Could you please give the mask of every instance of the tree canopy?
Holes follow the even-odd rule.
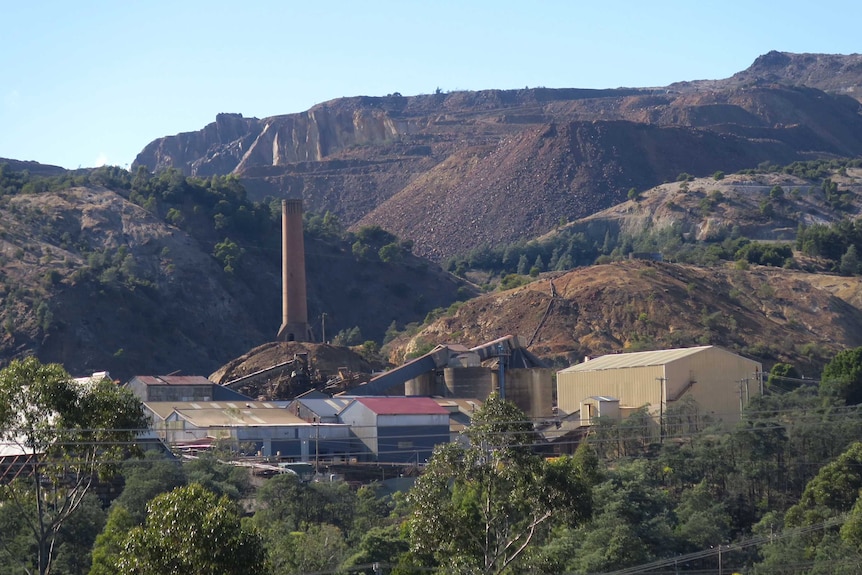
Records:
[[[187,575],[262,575],[266,573],[266,555],[258,532],[243,527],[236,506],[225,496],[220,497],[198,484],[190,484],[158,496],[149,504],[145,525],[134,528],[128,533],[118,563],[119,571],[128,575],[161,575],[172,573]]]
[[[83,385],[76,384],[59,364],[43,364],[33,357],[22,360],[15,360],[0,372],[0,440],[17,447],[28,460],[27,472],[19,480],[3,487],[0,493],[2,504],[12,506],[20,511],[20,517],[33,538],[36,550],[34,565],[25,567],[43,575],[49,572],[62,526],[79,511],[95,481],[116,472],[118,462],[132,451],[138,430],[145,428],[146,424],[140,401],[128,391],[106,380]]]
[[[532,427],[519,408],[493,394],[476,414],[468,436],[470,444],[454,443],[438,446],[424,473],[417,481],[408,498],[413,507],[409,521],[411,548],[414,553],[453,570],[469,569],[488,574],[499,574],[510,568],[537,539],[554,525],[577,523],[590,513],[590,489],[585,477],[570,458],[548,461],[534,454],[530,448],[528,429]]]

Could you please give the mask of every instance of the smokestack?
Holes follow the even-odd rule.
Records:
[[[282,323],[277,336],[277,341],[308,341],[308,331],[304,250],[302,219],[302,199],[282,200],[282,300],[283,314]]]

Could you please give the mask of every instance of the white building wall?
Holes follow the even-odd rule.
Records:
[[[372,453],[378,453],[377,432],[377,415],[359,402],[354,401],[343,410],[340,416],[342,422],[349,425],[352,432]]]
[[[449,425],[449,414],[392,414],[390,415],[377,415],[377,424],[379,428],[388,427],[413,426],[430,426]]]

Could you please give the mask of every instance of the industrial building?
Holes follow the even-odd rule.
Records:
[[[495,391],[508,400],[514,403],[531,418],[538,419],[548,418],[552,415],[553,397],[552,370],[544,367],[543,363],[523,346],[516,336],[509,335],[472,348],[456,345],[439,345],[426,354],[378,376],[366,383],[351,389],[348,393],[357,396],[391,395],[402,394],[408,396],[430,396],[446,398],[476,399],[483,402]]]
[[[692,398],[704,416],[730,424],[738,421],[742,410],[751,398],[761,393],[762,364],[715,346],[698,347],[606,355],[588,360],[557,372],[557,394],[558,408],[561,416],[579,415],[580,425],[588,425],[595,417],[604,416],[623,419],[634,410],[647,406],[650,414],[659,417],[683,398]]]
[[[178,402],[201,401],[245,401],[249,398],[231,389],[214,383],[203,376],[185,376],[177,375],[153,376],[137,375],[123,385],[143,402],[158,402],[173,401]]]
[[[357,397],[340,412],[339,419],[350,426],[354,434],[364,445],[375,461],[383,463],[408,463],[421,464],[431,457],[432,451],[437,444],[448,443],[450,438],[450,412],[432,399],[425,397],[405,397]]]
[[[330,458],[336,455],[343,457],[349,456],[355,441],[348,426],[341,423],[310,423],[301,419],[286,409],[282,402],[145,402],[144,407],[152,422],[152,428],[160,439],[173,448],[182,449],[191,445],[198,445],[205,448],[214,441],[223,441],[238,449],[244,445],[249,454],[257,454],[267,457],[275,456],[303,461]]]

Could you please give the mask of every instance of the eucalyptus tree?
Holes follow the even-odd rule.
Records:
[[[0,544],[0,553],[6,553],[8,562],[17,562],[26,573],[49,574],[62,527],[80,508],[98,479],[115,473],[119,461],[133,451],[136,434],[147,425],[140,401],[128,391],[105,379],[85,385],[77,384],[59,364],[41,364],[35,357],[22,360],[15,360],[0,372],[0,440],[26,462],[19,468],[18,479],[0,487],[0,504],[15,509],[35,547],[34,557],[9,556],[9,550]]]
[[[219,496],[195,483],[159,495],[150,502],[144,525],[132,528],[125,537],[117,564],[118,572],[128,575],[159,575],[172,574],[195,575],[263,575],[267,573],[266,554],[260,535],[255,530],[242,527],[238,507],[225,495]]]
[[[515,405],[493,394],[475,415],[467,436],[469,443],[450,443],[437,448],[424,472],[407,497],[413,509],[408,521],[412,554],[450,571],[499,574],[517,565],[517,561],[555,525],[564,524],[573,525],[588,516],[591,504],[589,481],[570,456],[548,461],[532,451],[532,425]]]

